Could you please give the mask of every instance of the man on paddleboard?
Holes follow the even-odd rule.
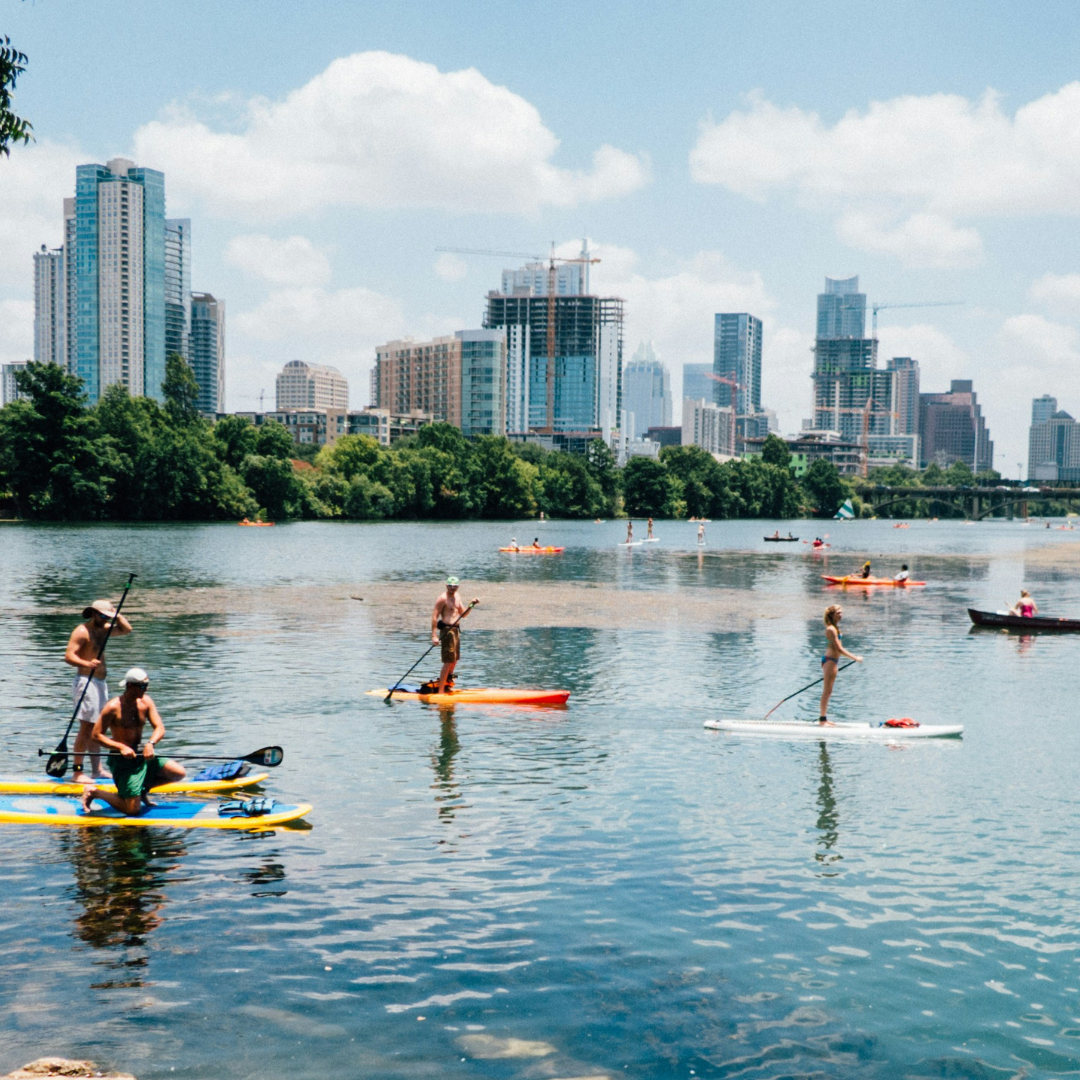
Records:
[[[460,584],[458,577],[451,576],[446,579],[446,588],[437,600],[432,615],[432,645],[441,645],[441,654],[442,664],[437,693],[444,693],[448,682],[460,657],[460,620],[467,616],[471,607],[480,603],[478,599],[473,600],[468,609],[458,595]]]
[[[83,755],[92,745],[91,734],[95,721],[108,700],[107,671],[104,656],[97,658],[116,610],[108,600],[96,600],[82,611],[83,621],[71,633],[64,656],[64,662],[78,669],[72,685],[73,705],[82,700],[78,715],[79,725],[74,744],[74,782],[89,783],[92,778],[83,770]],[[108,779],[110,774],[102,767],[100,754],[94,753],[90,755],[93,778]],[[127,619],[119,614],[112,634],[119,636],[129,634],[132,628]]]
[[[117,790],[116,795],[89,784],[85,787],[82,796],[83,809],[90,813],[94,799],[99,799],[127,816],[136,816],[141,812],[143,795],[153,786],[182,780],[187,772],[177,763],[157,758],[154,746],[165,734],[165,728],[153,700],[146,694],[149,678],[144,669],[132,668],[124,676],[122,694],[108,701],[91,730],[94,740],[110,749],[108,761]],[[152,725],[153,731],[145,746],[138,750],[144,726],[148,722]]]

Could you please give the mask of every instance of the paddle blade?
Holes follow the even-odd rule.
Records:
[[[244,760],[266,767],[275,767],[281,764],[284,755],[282,747],[278,746],[270,746],[259,750],[245,757]]]
[[[69,758],[67,753],[53,753],[49,758],[45,768],[46,774],[55,779],[59,779],[63,777],[67,770]]]

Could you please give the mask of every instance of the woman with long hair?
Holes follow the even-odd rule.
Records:
[[[841,606],[834,604],[825,610],[823,619],[826,633],[826,649],[821,661],[823,673],[823,688],[821,696],[818,723],[823,726],[831,723],[827,718],[827,709],[838,670],[838,662],[841,656],[849,658],[856,662],[862,662],[863,658],[850,652],[843,646],[840,624],[843,614]]]

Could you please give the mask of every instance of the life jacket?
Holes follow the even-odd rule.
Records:
[[[920,726],[919,723],[910,718],[892,718],[884,722],[883,726],[895,728],[914,728]]]
[[[230,762],[218,763],[205,768],[192,778],[196,781],[206,781],[229,780],[245,776],[250,772],[250,765],[242,760],[235,760]]]
[[[419,692],[423,694],[430,694],[437,693],[439,689],[439,682],[438,679],[425,682],[420,685]],[[446,682],[445,687],[447,692],[451,691],[454,687],[455,683],[453,677]]]

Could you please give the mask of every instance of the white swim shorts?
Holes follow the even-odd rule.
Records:
[[[93,724],[108,701],[109,697],[106,680],[77,675],[72,683],[72,696],[73,704],[78,702],[85,684],[89,683],[79,709],[77,719],[83,723]]]

